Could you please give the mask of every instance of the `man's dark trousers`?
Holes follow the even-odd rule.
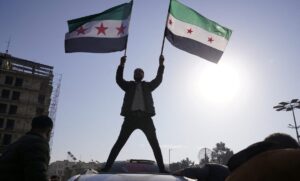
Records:
[[[129,137],[135,129],[139,129],[143,131],[147,139],[150,144],[152,149],[160,171],[164,171],[165,170],[163,162],[163,160],[156,134],[156,130],[152,120],[151,116],[148,115],[142,112],[138,111],[139,112],[133,112],[130,116],[126,116],[123,123],[119,136],[111,151],[105,167],[105,170],[109,170],[119,153],[121,149],[122,149]]]

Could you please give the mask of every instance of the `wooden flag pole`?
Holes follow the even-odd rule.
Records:
[[[124,56],[126,56],[127,50],[127,42],[126,45],[124,53]]]
[[[125,57],[127,53],[127,46],[129,35],[129,29],[128,27],[128,31],[126,43],[124,54]],[[131,11],[132,13],[133,0],[131,0],[132,4],[130,5],[132,5],[131,7]]]
[[[171,0],[169,0],[169,5],[167,14],[165,26],[163,38],[161,50],[161,54],[160,55],[164,54],[163,53],[165,40],[166,29],[168,21],[169,14],[171,2]]]

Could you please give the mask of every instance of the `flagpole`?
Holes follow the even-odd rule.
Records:
[[[165,26],[163,38],[161,50],[161,54],[160,55],[164,54],[163,53],[165,40],[166,28],[168,20],[169,13],[170,9],[171,0],[169,0],[169,5],[166,19],[165,24]]]
[[[124,54],[125,57],[127,53],[127,46],[129,35],[129,27],[128,29],[127,37],[126,44]],[[132,4],[131,5],[131,11],[132,13],[133,0],[131,0]]]

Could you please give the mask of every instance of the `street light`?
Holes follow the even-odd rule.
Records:
[[[288,111],[292,111],[294,120],[294,125],[289,124],[288,127],[296,130],[296,134],[298,142],[299,143],[300,143],[299,140],[299,135],[298,130],[300,126],[297,126],[296,117],[295,119],[294,109],[300,109],[300,100],[298,99],[293,99],[289,102],[280,102],[278,105],[273,107],[277,111],[281,111],[283,110]]]

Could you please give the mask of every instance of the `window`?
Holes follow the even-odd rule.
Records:
[[[3,128],[4,126],[4,118],[0,118],[0,128]]]
[[[2,141],[3,145],[9,145],[11,143],[12,139],[12,135],[8,134],[4,134],[3,139],[3,143]]]
[[[44,111],[44,109],[42,108],[37,108],[36,111],[36,115],[43,115]]]
[[[4,89],[3,88],[1,95],[2,98],[9,98],[10,94],[10,90]]]
[[[20,96],[20,92],[16,91],[13,91],[12,96],[12,100],[19,100]]]
[[[40,90],[46,90],[49,84],[47,81],[44,81],[40,83]]]
[[[7,119],[6,126],[6,128],[4,129],[9,130],[13,130],[15,125],[15,120],[9,119]]]
[[[16,78],[15,85],[15,86],[20,87],[23,85],[23,79],[19,78]]]
[[[13,81],[13,77],[11,76],[6,76],[5,80],[5,84],[10,85],[12,85]]]
[[[6,113],[7,105],[8,104],[4,104],[0,103],[0,113]]]
[[[10,105],[9,112],[9,114],[16,114],[17,112],[17,106],[15,105]]]
[[[45,100],[45,95],[39,95],[38,98],[38,103],[40,104],[44,104]]]

